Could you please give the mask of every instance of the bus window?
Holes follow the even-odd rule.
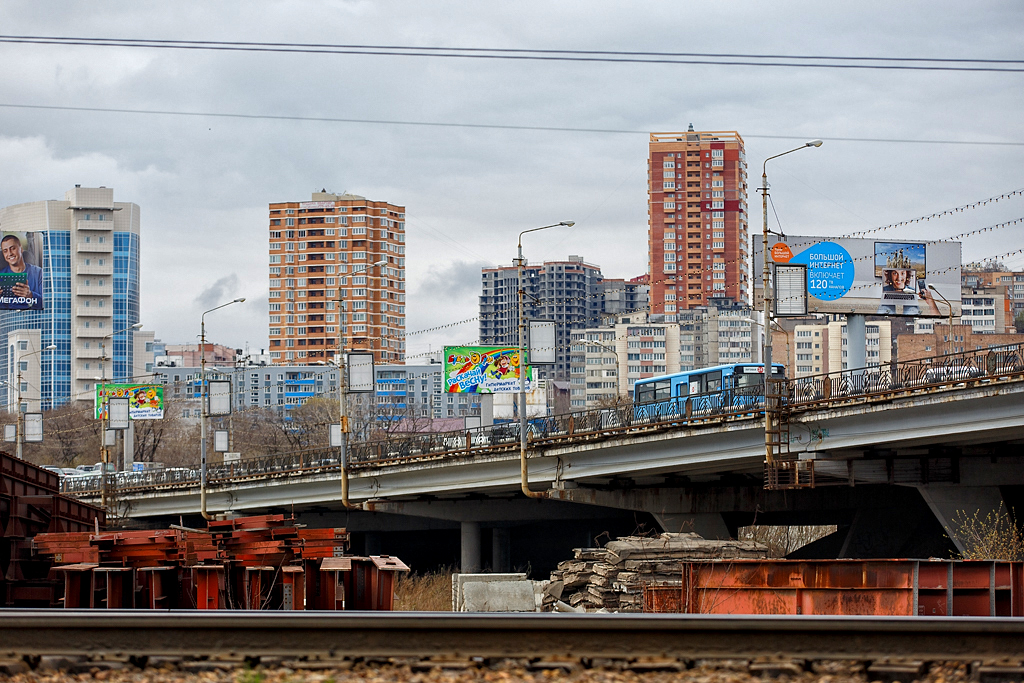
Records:
[[[722,375],[721,371],[716,371],[714,372],[710,372],[703,376],[706,383],[706,389],[705,393],[713,393],[721,391],[722,387]]]
[[[668,401],[671,397],[671,380],[662,380],[664,381],[659,381],[652,384],[655,392],[654,401]]]
[[[736,376],[735,386],[740,387],[754,386],[763,384],[763,375],[759,373],[747,372]]]
[[[701,392],[701,376],[691,376],[689,386],[689,395],[699,395]]]
[[[650,403],[654,401],[655,389],[654,384],[644,384],[637,387],[637,402],[641,404]]]

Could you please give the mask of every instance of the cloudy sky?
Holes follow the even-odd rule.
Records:
[[[346,191],[407,206],[408,354],[476,339],[476,321],[425,334],[418,331],[475,317],[481,266],[512,261],[518,231],[563,220],[576,220],[576,227],[531,236],[525,246],[531,262],[579,254],[611,277],[632,277],[646,271],[646,156],[649,131],[738,130],[745,139],[752,188],[764,158],[816,137],[826,144],[771,163],[772,196],[781,226],[789,234],[835,235],[882,226],[1024,188],[1024,73],[623,63],[153,49],[0,43],[0,205],[59,198],[75,184],[115,187],[115,198],[142,206],[143,323],[168,343],[194,340],[202,309],[240,295],[248,301],[210,316],[209,335],[222,343],[258,350],[267,346],[267,203],[307,200],[313,190]],[[832,3],[810,2],[551,2],[307,1],[272,2],[7,0],[0,5],[0,31],[3,35],[554,50],[1013,60],[1024,58],[1024,13],[1019,0],[984,2],[936,1]],[[1024,198],[1018,197],[885,233],[894,237],[935,239],[1024,217]],[[982,259],[1024,247],[1024,226],[1016,225],[964,240],[964,259]],[[248,115],[255,118],[77,111],[38,106]],[[369,123],[313,121],[302,118],[358,119]],[[1006,264],[1024,269],[1024,257],[1015,255]]]

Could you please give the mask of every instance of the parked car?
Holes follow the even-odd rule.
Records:
[[[974,378],[981,377],[983,373],[977,368],[972,366],[956,365],[929,368],[924,375],[924,383],[928,384],[955,381],[963,381]]]

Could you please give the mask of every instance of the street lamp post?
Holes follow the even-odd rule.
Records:
[[[771,416],[769,408],[770,398],[774,399],[772,376],[772,336],[771,319],[773,292],[771,292],[768,215],[769,186],[766,173],[767,161],[810,147],[819,147],[824,143],[820,140],[811,140],[801,146],[767,158],[763,164],[762,182],[761,186],[762,198],[763,229],[762,238],[763,261],[762,285],[764,320],[764,340],[763,361],[765,388],[765,443],[766,463],[773,462],[773,449]]]
[[[949,335],[948,333],[949,340],[947,343],[947,350],[952,348],[953,334],[953,305],[937,290],[933,284],[929,284],[928,289],[938,296],[948,307],[948,317]]]
[[[522,236],[528,233],[561,226],[570,227],[575,225],[574,221],[562,221],[558,223],[531,229],[520,232],[518,242],[518,254],[516,259],[518,278],[518,316],[519,398],[520,440],[521,487],[523,493],[528,497],[535,498],[546,498],[546,493],[531,491],[529,487],[526,453],[528,437],[527,433],[526,396],[526,371],[527,367],[525,349],[526,328],[527,324],[525,314],[524,299],[525,295],[524,274],[525,263],[522,247]]]
[[[339,372],[339,422],[341,434],[339,461],[341,472],[341,491],[343,507],[361,509],[361,505],[352,504],[349,499],[349,475],[347,458],[348,445],[347,396],[348,390],[346,374],[347,370],[344,349],[343,337],[339,331],[337,356],[336,361]],[[389,263],[385,258],[371,264],[362,264],[362,269],[358,271],[354,265],[352,272],[353,278],[357,272],[367,272],[371,268],[383,266]],[[339,289],[338,301],[340,315],[343,302]]]
[[[204,311],[201,316],[200,355],[200,370],[201,426],[201,444],[200,493],[201,515],[206,520],[211,520],[212,516],[207,511],[207,424],[209,413],[207,402],[206,380],[205,373],[206,360],[205,355],[205,315],[209,313],[235,303],[245,302],[245,297],[240,297],[221,305]]]
[[[58,345],[52,344],[42,349],[26,354],[17,356],[18,371],[17,376],[17,406],[16,429],[16,456],[19,460],[23,459],[24,429],[24,414],[22,410],[22,376],[21,361],[26,358],[42,353],[44,351],[51,351],[56,349]]]
[[[142,323],[137,323],[106,335],[101,340],[101,354],[100,359],[101,371],[101,428],[101,507],[106,510],[108,498],[108,485],[107,480],[109,457],[109,451],[107,445],[107,426],[109,422],[109,405],[106,394],[105,362],[107,359],[105,353],[105,346],[107,338],[113,340],[119,333],[137,330],[143,327]]]

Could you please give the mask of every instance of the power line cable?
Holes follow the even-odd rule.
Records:
[[[1024,64],[1024,60],[849,56],[769,55],[731,53],[696,53],[478,48],[383,45],[362,45],[217,41],[196,41],[143,39],[0,35],[0,43],[192,50],[216,51],[385,56],[533,61],[623,63],[769,67],[934,71],[1024,72],[1024,68],[996,65],[1011,65]]]
[[[622,129],[588,128],[557,126],[539,126],[403,120],[393,119],[375,119],[236,113],[117,108],[26,104],[0,102],[0,107],[16,109],[147,115],[288,121],[303,121],[325,123],[335,123],[476,129],[487,130],[517,130],[521,131],[643,135],[650,135],[650,131]],[[925,144],[948,145],[1024,147],[1024,141],[999,141],[841,137],[822,136],[828,142],[857,142],[895,144]],[[744,139],[807,140],[807,135],[778,135],[744,134]]]

